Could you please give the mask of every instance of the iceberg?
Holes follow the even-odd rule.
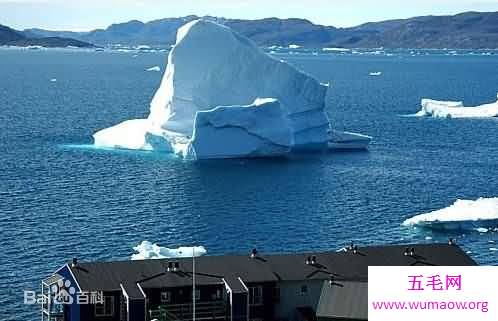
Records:
[[[325,111],[325,99],[328,87],[283,61],[275,59],[256,46],[252,41],[224,26],[202,19],[187,23],[178,30],[176,43],[168,55],[168,63],[160,86],[151,101],[149,118],[128,121],[93,134],[95,145],[100,147],[163,151],[170,152],[187,159],[205,159],[283,156],[293,152],[306,151],[321,151],[329,148],[331,124]]]
[[[418,215],[403,222],[403,226],[417,226],[443,230],[463,230],[472,229],[477,230],[485,228],[494,228],[498,227],[498,197],[496,198],[480,198],[476,200],[458,200],[453,204],[446,208],[438,210],[425,214]]]
[[[174,249],[159,246],[148,241],[143,241],[135,247],[133,247],[134,251],[139,252],[132,255],[131,259],[134,260],[162,259],[167,258],[181,258],[192,257],[193,255],[197,257],[204,255],[208,252],[206,250],[203,246],[187,247],[181,247]]]
[[[498,117],[498,101],[493,103],[472,107],[465,107],[461,101],[441,101],[429,99],[422,99],[421,104],[422,109],[415,115],[420,117],[427,116],[438,118],[483,118]],[[497,98],[498,100],[498,93]]]

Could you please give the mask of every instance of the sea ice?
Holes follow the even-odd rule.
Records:
[[[167,151],[191,159],[275,156],[303,150],[318,151],[328,149],[331,124],[325,112],[326,87],[310,76],[298,70],[287,63],[276,59],[265,53],[250,40],[226,27],[209,21],[195,20],[178,29],[176,44],[169,53],[168,62],[161,85],[152,100],[148,119],[129,121],[95,133],[94,138],[96,146]]]
[[[481,118],[498,117],[498,101],[493,103],[472,107],[465,107],[461,101],[441,101],[429,99],[422,99],[421,104],[421,110],[415,116],[431,116],[437,118]]]
[[[140,244],[133,248],[137,253],[133,254],[131,258],[133,260],[163,259],[166,258],[182,258],[196,256],[196,257],[204,255],[208,252],[206,250],[203,246],[187,247],[180,247],[175,249],[163,247],[152,243],[148,241],[142,241]]]
[[[403,225],[408,226],[416,226],[427,227],[437,229],[480,229],[477,231],[482,231],[489,228],[498,226],[498,198],[480,198],[474,201],[472,200],[458,200],[453,204],[446,208],[425,214],[418,215],[404,221]]]
[[[381,76],[382,74],[382,72],[378,72],[380,71],[376,72],[370,72],[369,75],[372,76]]]

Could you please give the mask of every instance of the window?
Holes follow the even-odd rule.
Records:
[[[212,300],[221,300],[222,298],[222,291],[219,289],[217,289],[212,295]]]
[[[109,316],[113,316],[114,314],[114,297],[112,296],[104,296],[103,298],[103,302],[95,305],[95,315],[98,317]]]
[[[198,301],[199,301],[201,297],[200,293],[200,289],[196,289],[195,292],[195,300]]]
[[[301,288],[301,295],[306,295],[308,293],[308,289],[307,285],[302,285]]]
[[[256,286],[254,287],[250,287],[249,290],[249,301],[250,305],[262,305],[263,303],[263,290],[262,286]]]
[[[273,297],[274,303],[280,303],[280,289],[277,285],[277,287],[273,288]]]
[[[161,292],[161,303],[171,303],[171,292],[169,291],[164,291],[166,292]]]

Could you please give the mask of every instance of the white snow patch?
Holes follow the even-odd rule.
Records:
[[[480,105],[475,107],[465,107],[461,101],[441,101],[429,99],[421,99],[421,110],[415,116],[429,116],[437,118],[483,118],[498,117],[498,101],[493,103]]]
[[[404,221],[403,225],[407,226],[420,225],[429,225],[433,223],[448,222],[461,222],[472,221],[477,222],[487,220],[498,220],[498,198],[480,198],[474,201],[472,200],[458,200],[453,204],[446,208],[425,214],[418,215]]]
[[[171,248],[162,247],[157,244],[153,244],[148,241],[142,241],[140,244],[133,248],[137,253],[133,254],[131,258],[133,260],[163,259],[166,258],[186,258],[194,256],[198,257],[206,254],[207,253],[206,249],[202,246],[188,247],[180,247],[175,249]]]

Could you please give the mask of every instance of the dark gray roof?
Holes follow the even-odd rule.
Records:
[[[368,284],[365,282],[338,281],[330,285],[328,281],[324,281],[321,294],[316,313],[317,318],[345,319],[362,320],[368,320]]]
[[[348,252],[305,253],[299,254],[261,255],[255,259],[248,256],[205,256],[196,258],[196,284],[223,284],[223,279],[232,280],[240,277],[246,284],[254,282],[271,282],[281,280],[329,279],[331,272],[337,279],[346,280],[367,281],[368,266],[446,265],[450,266],[475,265],[477,264],[457,246],[445,244],[432,244],[430,245],[408,245],[386,246],[360,247],[358,253]],[[192,259],[188,258],[173,259],[80,263],[75,267],[69,266],[83,291],[100,290],[120,290],[120,284],[125,283],[134,284],[138,282],[144,288],[190,286],[192,282]],[[179,262],[179,272],[166,272],[169,261]],[[313,266],[305,264],[306,257],[313,255],[317,257],[317,264]],[[405,247],[415,248],[415,257],[404,256]]]

